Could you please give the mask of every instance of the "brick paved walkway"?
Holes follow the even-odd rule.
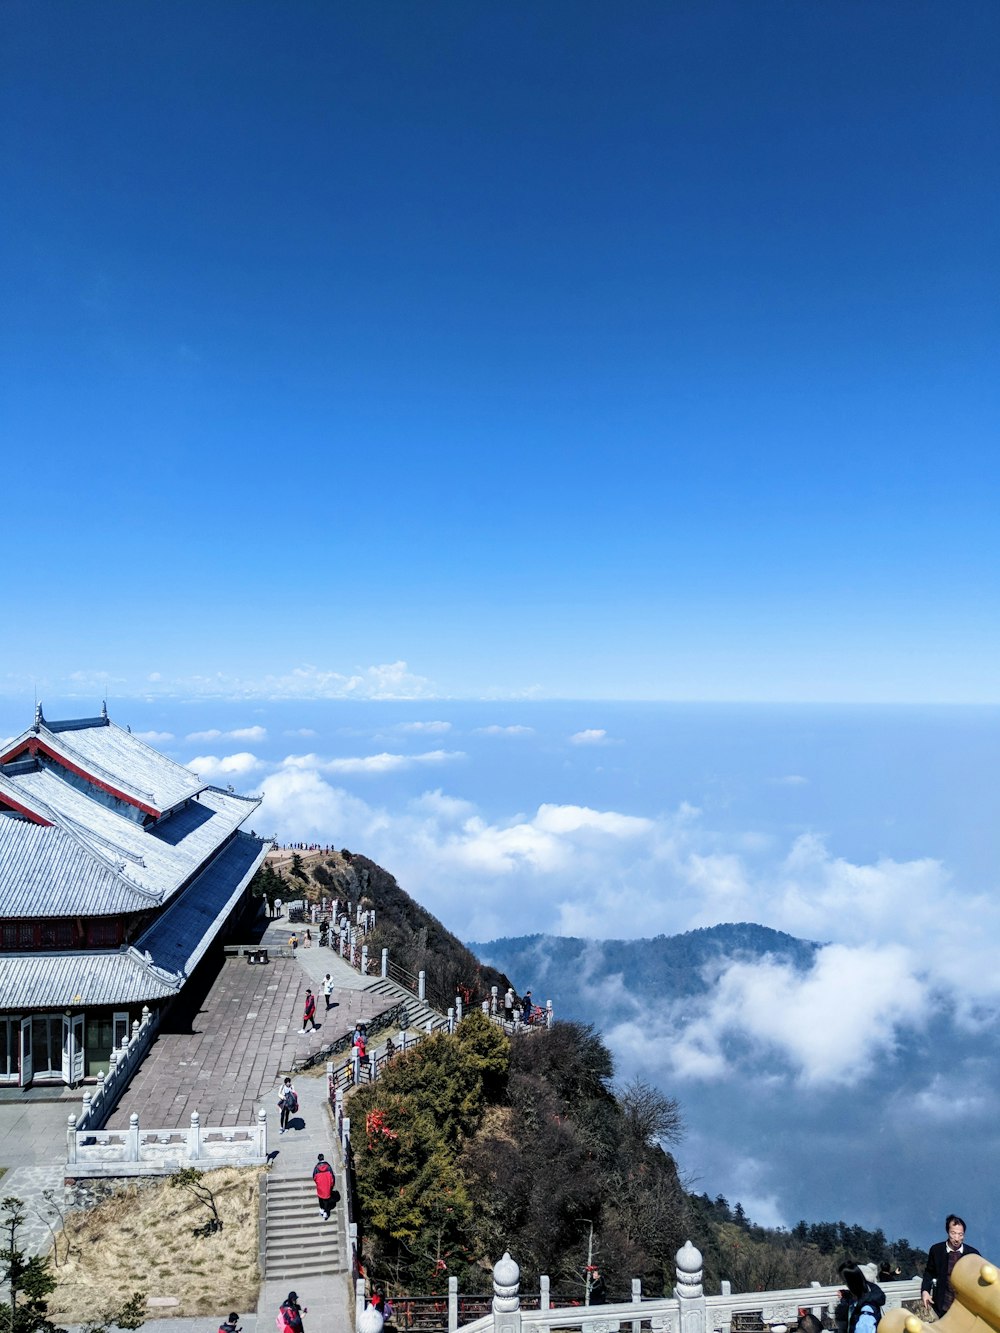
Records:
[[[274,1119],[274,1092],[283,1075],[307,1057],[329,1046],[346,1044],[356,1021],[368,1021],[387,1007],[384,998],[362,988],[362,978],[330,950],[312,947],[288,959],[274,958],[266,965],[249,965],[244,958],[228,958],[205,996],[168,1020],[107,1123],[110,1128],[125,1128],[133,1111],[146,1129],[185,1127],[196,1109],[203,1126],[251,1125],[262,1103]],[[318,1032],[299,1035],[306,988],[311,985],[317,996]],[[261,942],[270,946],[286,945],[289,931],[284,922],[271,924]],[[334,1007],[325,1013],[320,979],[328,970],[335,980]]]

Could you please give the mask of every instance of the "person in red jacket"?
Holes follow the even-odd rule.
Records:
[[[315,1014],[316,1010],[316,1001],[311,989],[307,989],[305,1000],[303,1018],[303,1026],[299,1033],[305,1033],[309,1028],[310,1023],[312,1030],[316,1030]]]
[[[325,1220],[329,1220],[333,1204],[333,1195],[335,1183],[335,1175],[330,1165],[325,1159],[324,1154],[320,1153],[312,1173],[315,1185],[320,1212]]]

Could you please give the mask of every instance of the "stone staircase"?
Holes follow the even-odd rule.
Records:
[[[385,998],[387,1009],[399,1003],[405,1004],[409,1029],[424,1031],[429,1020],[432,1024],[435,1030],[447,1029],[447,1019],[429,1005],[418,998],[411,992],[390,979],[379,977],[365,980],[364,988],[368,993],[379,995]],[[381,1044],[377,1038],[374,1045]]]
[[[329,1221],[324,1221],[320,1213],[313,1184],[309,1179],[271,1174],[267,1179],[266,1222],[266,1242],[264,1276],[266,1281],[286,1280],[292,1285],[303,1279],[324,1276],[344,1271],[344,1245],[340,1233],[341,1210],[339,1205],[333,1210]]]

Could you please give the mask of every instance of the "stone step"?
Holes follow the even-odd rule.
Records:
[[[306,1259],[291,1259],[266,1269],[265,1280],[288,1282],[289,1286],[299,1285],[303,1279],[327,1277],[346,1270],[343,1265],[333,1268],[329,1264],[311,1262]]]
[[[294,1217],[268,1218],[267,1225],[267,1242],[269,1250],[273,1241],[276,1245],[282,1239],[296,1240],[304,1236],[317,1236],[336,1235],[338,1229],[333,1218],[328,1222],[324,1221],[318,1209]]]

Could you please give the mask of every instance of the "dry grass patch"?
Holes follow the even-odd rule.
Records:
[[[178,1305],[149,1310],[149,1316],[195,1316],[256,1308],[260,1281],[258,1269],[258,1224],[259,1170],[224,1168],[205,1173],[203,1182],[214,1194],[224,1229],[207,1237],[192,1234],[211,1214],[187,1190],[170,1187],[169,1178],[145,1187],[129,1186],[92,1209],[70,1215],[57,1241],[59,1265],[51,1270],[59,1283],[49,1300],[50,1316],[58,1322],[85,1322],[106,1304],[109,1292],[123,1295],[139,1289],[148,1297],[173,1297]]]

